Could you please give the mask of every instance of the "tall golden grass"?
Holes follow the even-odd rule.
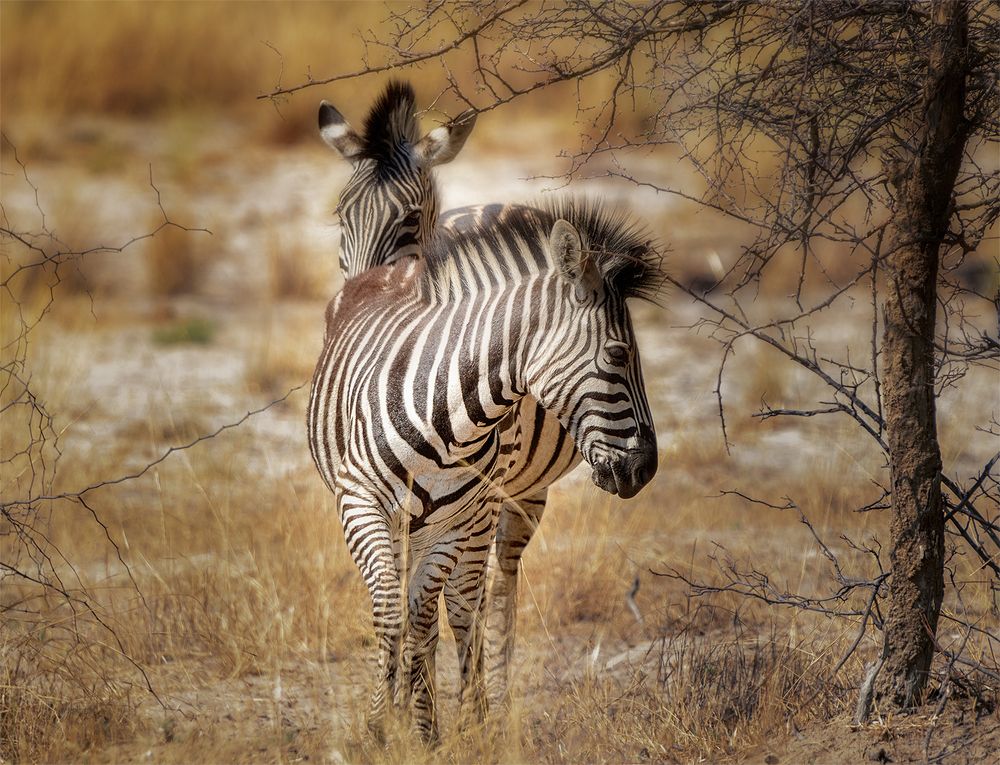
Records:
[[[159,118],[182,113],[221,114],[260,125],[260,137],[280,143],[297,141],[314,130],[316,105],[321,97],[335,99],[349,119],[359,123],[373,97],[389,77],[405,77],[415,85],[420,105],[429,104],[442,88],[443,71],[436,67],[413,68],[307,90],[276,102],[258,101],[256,97],[277,87],[364,69],[365,46],[357,33],[376,29],[387,20],[391,9],[382,3],[362,0],[328,3],[294,1],[285,3],[205,1],[201,2],[123,0],[119,2],[30,2],[11,0],[0,5],[0,70],[3,80],[0,105],[6,119],[31,115],[39,119],[61,119],[90,114]],[[578,91],[571,82],[512,104],[505,110],[507,120],[559,104],[568,116],[574,113]],[[580,127],[571,119],[552,123],[564,140],[579,136]],[[600,72],[582,87],[602,90],[614,75]],[[372,45],[367,61],[375,66],[382,51]],[[465,106],[449,101],[438,105],[457,113]],[[641,103],[634,119],[643,120]],[[433,35],[421,44],[433,46]],[[274,106],[282,116],[274,120]]]
[[[382,5],[365,3],[322,4],[308,3],[136,2],[4,2],[3,7],[3,50],[0,56],[4,80],[2,102],[5,113],[31,111],[63,115],[94,112],[141,116],[185,109],[238,107],[252,103],[255,96],[273,86],[282,72],[282,59],[268,44],[282,54],[285,78],[301,78],[310,70],[348,71],[356,68],[361,47],[342,30],[375,24],[386,14]]]
[[[818,632],[792,645],[783,631],[761,638],[731,634],[725,614],[684,615],[680,591],[646,571],[690,550],[670,544],[696,522],[722,528],[733,525],[731,516],[692,492],[669,492],[672,510],[666,518],[667,486],[632,506],[620,507],[588,487],[558,497],[525,563],[518,678],[511,734],[492,729],[458,730],[446,718],[441,751],[422,752],[400,727],[387,751],[373,746],[362,734],[370,632],[366,593],[342,543],[327,493],[305,464],[286,481],[262,475],[247,481],[240,467],[248,443],[234,432],[161,466],[149,480],[92,499],[132,569],[143,603],[102,541],[100,528],[70,503],[54,507],[53,545],[76,563],[81,582],[133,659],[142,663],[168,707],[193,689],[212,689],[232,678],[258,679],[269,690],[283,675],[291,693],[319,696],[332,686],[334,697],[324,701],[346,711],[347,725],[316,708],[308,713],[323,734],[311,743],[278,728],[238,725],[233,740],[213,740],[213,722],[228,711],[221,699],[200,708],[201,722],[185,721],[179,712],[169,739],[161,737],[164,712],[145,698],[135,671],[111,655],[67,668],[69,680],[98,689],[105,674],[122,698],[94,692],[72,693],[68,686],[35,688],[23,673],[7,678],[6,687],[59,701],[55,706],[33,706],[11,698],[5,711],[7,758],[57,762],[128,741],[132,747],[157,747],[158,759],[220,759],[226,751],[241,761],[264,746],[290,758],[291,748],[321,756],[324,747],[339,748],[347,758],[378,762],[535,760],[602,761],[638,758],[644,748],[655,756],[713,756],[761,743],[785,710],[816,689],[834,656],[828,640]],[[70,483],[87,480],[94,470],[114,474],[118,461],[134,451],[137,434],[95,463],[67,465],[62,478]],[[648,635],[634,621],[623,598],[637,573],[645,583],[638,599],[650,626]],[[653,640],[614,672],[602,672],[604,664],[631,646]],[[176,428],[150,428],[151,446],[163,448],[158,432],[176,433]],[[341,680],[332,684],[323,667],[332,661]],[[451,646],[446,636],[440,663],[448,669]],[[695,461],[673,464],[672,470],[699,471]],[[441,694],[454,694],[454,679],[444,680]],[[709,643],[695,636],[706,629],[717,636]],[[454,712],[454,698],[442,699],[443,710]],[[796,555],[775,563],[795,569]],[[279,716],[296,712],[277,702]],[[807,660],[819,650],[825,660]]]

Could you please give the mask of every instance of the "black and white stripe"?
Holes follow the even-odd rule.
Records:
[[[486,707],[479,653],[485,566],[502,507],[518,498],[507,491],[516,475],[540,475],[530,463],[524,416],[517,407],[531,395],[562,426],[564,436],[592,466],[594,482],[609,491],[630,497],[653,476],[657,450],[625,299],[652,290],[660,276],[654,252],[630,223],[595,206],[568,201],[543,209],[507,206],[469,228],[439,230],[419,258],[368,270],[349,281],[328,308],[325,347],[315,373],[308,415],[310,446],[319,471],[335,494],[349,549],[370,590],[378,642],[378,671],[371,698],[370,721],[378,729],[394,687],[411,693],[417,727],[425,737],[434,735],[433,685],[438,596],[443,592],[459,648],[463,696],[481,711]],[[541,498],[526,496],[520,507],[534,508]],[[545,432],[544,416],[532,433]]]

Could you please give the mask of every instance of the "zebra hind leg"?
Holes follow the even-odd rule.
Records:
[[[486,686],[488,702],[493,709],[507,708],[509,701],[509,671],[515,645],[519,563],[524,550],[538,526],[545,508],[547,490],[543,490],[529,497],[504,503],[497,526],[496,542],[490,556],[489,571],[489,585],[485,621]]]
[[[403,677],[409,680],[410,701],[413,715],[412,728],[425,743],[434,744],[438,739],[438,724],[435,705],[435,654],[438,638],[438,602],[444,583],[452,573],[456,560],[452,544],[438,547],[416,565],[408,585],[408,624],[403,646]]]
[[[376,669],[370,699],[367,722],[368,729],[377,741],[384,743],[384,722],[389,702],[395,696],[398,680],[399,656],[403,629],[402,590],[393,554],[388,527],[381,524],[371,524],[371,517],[363,518],[361,513],[347,513],[345,519],[345,534],[350,552],[361,572],[370,593],[377,652]],[[351,534],[354,529],[359,534]]]
[[[478,723],[486,719],[488,705],[482,667],[485,587],[487,561],[496,527],[497,503],[492,503],[491,511],[475,524],[466,549],[445,586],[444,593],[449,622],[455,636],[460,672],[460,710],[463,720],[470,713]]]

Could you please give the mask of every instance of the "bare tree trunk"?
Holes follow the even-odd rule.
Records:
[[[921,110],[923,122],[916,134],[917,144],[896,179],[897,246],[888,259],[888,294],[885,305],[883,394],[891,469],[892,505],[892,572],[882,660],[874,684],[875,698],[900,708],[919,703],[928,678],[943,593],[944,521],[940,484],[941,460],[935,423],[934,340],[939,249],[947,229],[955,182],[969,129],[964,118],[967,42],[967,8],[964,0],[936,0],[932,7],[933,30]]]

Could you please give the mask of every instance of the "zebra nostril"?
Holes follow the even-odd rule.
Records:
[[[638,481],[644,485],[650,481],[655,473],[656,467],[655,463],[645,463],[639,467]]]
[[[658,463],[658,455],[655,440],[647,440],[644,444],[641,449],[636,452],[633,463],[633,477],[638,487],[646,485],[653,477],[657,471]]]

